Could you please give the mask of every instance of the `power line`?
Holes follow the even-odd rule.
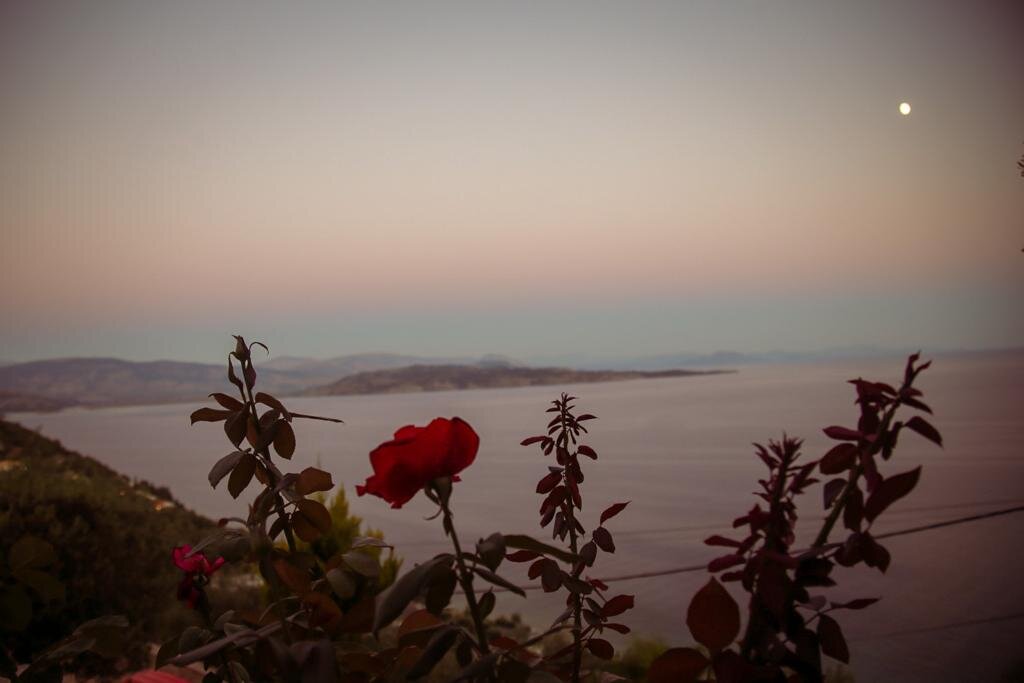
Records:
[[[1011,514],[1024,511],[1024,504],[1013,507],[924,525],[917,526],[876,535],[877,539],[889,538],[942,528]],[[645,572],[598,578],[603,582],[608,583],[651,578],[698,571],[706,570],[708,562],[704,563]],[[534,584],[519,587],[527,591],[543,590],[541,585]],[[496,586],[493,592],[505,592],[508,590]]]
[[[1018,612],[984,618],[960,621],[934,626],[900,630],[883,633],[847,638],[851,641],[864,641],[876,639],[903,636],[945,630],[967,626],[987,624],[1024,618],[1024,612]]]
[[[997,499],[986,501],[965,502],[949,504],[899,509],[891,512],[891,514],[900,514],[938,511],[965,508],[981,507],[1004,504],[1020,504],[1024,503],[1020,498],[1014,499]],[[710,531],[720,530],[723,524],[698,524],[669,527],[664,527],[633,529],[616,531],[614,535],[618,537],[668,533]],[[447,544],[441,539],[426,539],[401,543],[402,547],[441,546]],[[805,518],[809,521],[825,521],[825,516]]]

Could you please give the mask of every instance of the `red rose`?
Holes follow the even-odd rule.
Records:
[[[173,548],[172,559],[177,568],[186,573],[178,588],[178,599],[188,604],[190,608],[194,609],[203,597],[203,588],[210,578],[225,562],[224,558],[217,558],[212,564],[201,551],[190,556],[191,546],[186,545]]]
[[[453,481],[459,481],[457,474],[470,465],[475,458],[479,444],[479,437],[468,423],[457,417],[450,419],[436,418],[427,427],[404,426],[396,432],[393,440],[383,443],[370,453],[370,459],[374,472],[363,485],[355,487],[359,496],[369,493],[385,500],[394,508],[399,508],[433,480],[442,477],[452,477]]]

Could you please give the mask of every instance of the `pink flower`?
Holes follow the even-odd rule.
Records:
[[[201,551],[188,556],[192,546],[184,545],[172,549],[172,559],[176,567],[185,573],[177,592],[178,599],[187,603],[189,607],[194,609],[205,596],[202,588],[209,582],[209,577],[219,569],[225,562],[224,558],[218,557],[212,564]]]

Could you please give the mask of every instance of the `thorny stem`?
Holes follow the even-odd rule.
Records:
[[[242,394],[254,423],[257,435],[262,433],[252,391],[244,380],[244,372],[245,362],[252,363],[251,359],[247,361],[241,361],[243,371]],[[289,524],[285,523],[283,529],[290,553],[296,552],[296,545],[293,533]],[[275,495],[275,510],[279,518],[286,520],[286,515],[281,495],[279,493]],[[267,466],[266,470],[271,491],[275,488],[278,482],[277,477],[272,468]],[[257,452],[266,462],[270,464],[269,446],[265,446],[262,450]]]
[[[573,650],[572,683],[579,683],[582,660],[582,599],[578,593],[572,593],[573,627]],[[563,508],[568,526],[571,552],[574,556],[578,556],[578,540],[572,499],[570,495]],[[569,451],[569,426],[567,418],[567,397],[564,393],[560,411],[562,434],[567,455]],[[570,459],[563,471],[563,477],[568,479],[571,461]],[[581,568],[577,560],[577,566],[573,573],[574,578],[578,578]]]
[[[750,614],[742,641],[741,648],[741,656],[747,659],[753,646],[753,642],[755,635],[755,621],[759,627],[761,620],[759,614],[755,609],[756,592],[751,595]],[[792,460],[781,458],[774,488],[769,506],[770,511],[778,510],[785,486],[787,471]],[[779,529],[769,528],[769,532],[766,536],[765,545],[770,550],[777,550]],[[768,522],[772,524],[774,520]]]
[[[458,569],[458,579],[465,595],[474,624],[480,652],[485,655],[489,653],[489,647],[483,622],[473,586],[471,573],[465,563],[460,543],[452,521],[453,517],[447,500],[443,495],[438,497],[444,517],[444,528],[452,540],[455,552],[455,556]]]
[[[851,471],[846,485],[830,511],[813,543],[811,548],[818,548],[828,543],[829,536],[839,518],[846,506],[850,495],[857,486],[859,479],[863,474],[863,464],[859,462]],[[874,442],[888,431],[895,413],[901,402],[897,399],[886,411],[874,436]],[[902,389],[907,388],[906,383]]]
[[[204,618],[204,620],[211,631],[215,630],[214,623],[207,598],[204,593],[200,599],[199,610]],[[217,653],[223,668],[229,680],[233,683],[239,683],[235,675],[223,650]]]

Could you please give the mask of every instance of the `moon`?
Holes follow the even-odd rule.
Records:
[[[907,102],[902,102],[899,106],[899,112],[904,116],[908,116],[911,112],[911,105]]]

